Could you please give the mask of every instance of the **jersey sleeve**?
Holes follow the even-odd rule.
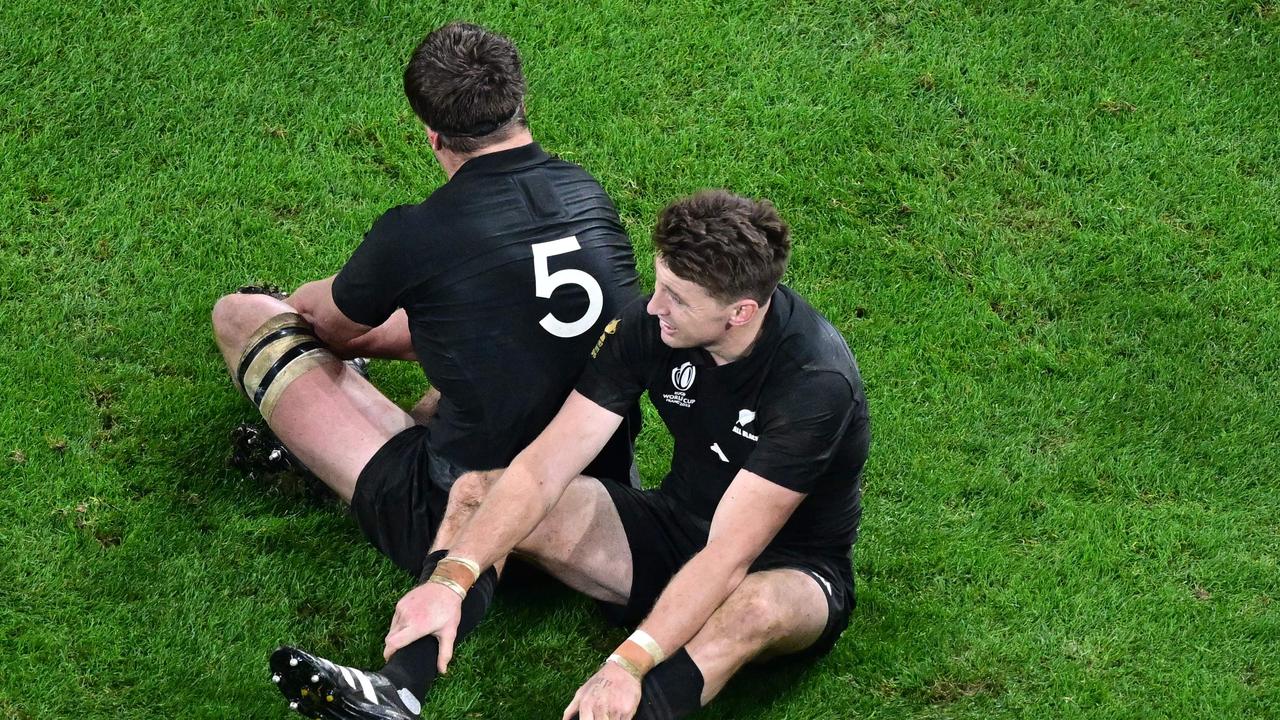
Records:
[[[743,468],[783,487],[802,493],[812,492],[837,451],[842,437],[855,416],[857,406],[853,390],[846,378],[835,372],[820,371],[805,373],[795,380],[777,388],[767,407],[762,406],[757,414],[759,440]]]
[[[623,416],[644,391],[649,369],[653,362],[653,334],[652,323],[645,309],[647,298],[641,298],[628,305],[617,318],[608,324],[593,349],[592,354],[575,388],[578,392],[602,407]]]
[[[396,311],[400,293],[407,284],[407,272],[412,269],[406,261],[407,254],[404,245],[406,235],[403,207],[396,207],[386,212],[373,223],[360,245],[337,275],[332,286],[333,299],[339,310],[351,320],[372,327],[380,325]]]

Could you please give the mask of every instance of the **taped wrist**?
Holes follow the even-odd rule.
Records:
[[[427,579],[427,583],[434,583],[446,586],[459,595],[460,599],[465,599],[469,590],[476,582],[480,576],[479,566],[474,562],[463,558],[452,556],[447,556],[438,560],[435,569]]]
[[[660,647],[647,632],[638,629],[612,653],[606,661],[617,664],[629,673],[638,681],[643,682],[646,674],[665,659],[665,654]]]

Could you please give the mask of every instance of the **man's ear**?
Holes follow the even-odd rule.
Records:
[[[732,314],[729,320],[729,326],[740,326],[749,323],[759,311],[759,302],[748,298],[739,301],[734,305]]]
[[[429,127],[426,127],[426,130],[430,145],[433,150],[438,152],[441,148],[440,139],[440,134]]]

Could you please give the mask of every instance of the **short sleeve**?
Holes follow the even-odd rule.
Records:
[[[641,298],[631,303],[621,312],[620,317],[609,322],[591,352],[591,356],[575,388],[578,392],[599,405],[623,416],[644,391],[649,372],[654,362],[654,342],[660,343],[653,326],[653,322],[645,310],[647,299]]]
[[[803,493],[812,492],[820,478],[827,469],[856,413],[857,403],[850,382],[839,373],[824,371],[804,372],[792,381],[775,388],[767,402],[757,410],[758,443],[744,465],[745,469],[781,486]]]
[[[332,289],[333,299],[339,310],[351,320],[372,327],[379,326],[397,310],[399,294],[407,284],[407,273],[411,268],[405,259],[409,256],[405,246],[407,230],[405,226],[403,206],[388,211],[376,220],[357,249],[335,278]]]

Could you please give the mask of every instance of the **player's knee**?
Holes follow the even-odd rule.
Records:
[[[572,482],[563,494],[555,507],[515,549],[521,554],[540,562],[560,562],[572,556],[579,548],[583,540],[583,528],[596,513],[599,500],[589,491],[583,492],[597,481],[579,477]]]
[[[222,297],[215,303],[211,315],[211,321],[218,344],[225,349],[238,350],[243,346],[247,337],[272,316],[291,310],[286,304],[267,295],[232,293]]]
[[[241,327],[243,323],[239,322],[240,309],[239,296],[235,294],[222,296],[215,304],[211,314],[211,321],[217,343],[224,348],[237,348],[243,341],[245,333]]]
[[[458,509],[466,511],[473,511],[479,508],[492,483],[488,473],[482,472],[468,472],[458,477],[450,490],[450,503]]]
[[[748,577],[720,610],[719,626],[725,638],[739,645],[763,646],[777,638],[785,623],[784,609],[773,593],[762,583]]]

